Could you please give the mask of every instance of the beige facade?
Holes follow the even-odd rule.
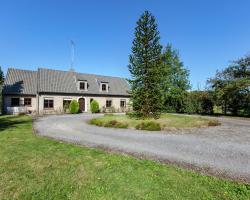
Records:
[[[61,95],[41,94],[43,95],[35,96],[5,96],[4,99],[4,103],[5,111],[10,114],[14,114],[19,112],[27,112],[37,114],[37,113],[42,114],[57,114],[62,113],[64,112],[64,108],[63,104],[64,100],[74,100],[79,101],[79,99],[84,99],[84,104],[85,102],[84,108],[85,108],[83,112],[91,112],[90,109],[90,103],[92,99],[97,101],[99,103],[100,111],[103,112],[124,112],[128,110],[129,108],[129,99],[128,97],[124,97],[102,96],[80,96]],[[25,106],[21,103],[20,104],[19,108],[11,105],[12,98],[19,98],[20,102],[25,102],[24,101],[24,98],[31,98],[31,105],[29,106]],[[44,101],[47,100],[52,100],[53,102],[53,108],[45,108],[44,105]],[[106,107],[106,100],[111,101],[111,107],[107,108]],[[125,107],[121,107],[121,101],[125,101]],[[36,100],[39,98],[39,101]],[[39,107],[39,112],[37,112],[38,110]]]
[[[74,100],[79,101],[80,98],[84,99],[85,104],[85,108],[84,112],[90,112],[90,102],[92,99],[97,101],[99,104],[99,105],[101,112],[105,111],[106,106],[106,102],[107,100],[111,100],[112,101],[112,105],[111,106],[114,110],[112,111],[117,112],[123,112],[129,109],[129,98],[125,97],[109,97],[89,96],[72,96],[66,95],[68,96],[56,95],[39,95],[39,113],[42,114],[46,114],[54,112],[59,113],[63,112],[63,101],[66,100]],[[52,109],[48,109],[44,108],[44,101],[45,99],[49,99],[53,100],[54,104],[54,108]],[[122,108],[120,105],[120,101],[123,100],[126,102],[126,108]]]
[[[28,113],[32,113],[36,112],[37,109],[36,105],[37,105],[36,97],[34,96],[4,96],[4,111],[9,114],[14,114],[22,112]],[[11,102],[13,98],[19,98],[19,106],[12,106]],[[31,101],[31,105],[24,105],[24,98],[32,100]]]

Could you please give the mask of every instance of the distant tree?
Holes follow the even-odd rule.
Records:
[[[189,91],[186,99],[185,112],[191,114],[213,114],[213,109],[214,105],[212,92],[208,91],[191,91],[190,93]]]
[[[4,74],[1,68],[1,65],[0,68],[0,115],[2,112],[2,106],[3,108],[2,103],[2,98],[3,100],[2,94],[4,79]]]
[[[208,80],[209,87],[214,91],[214,98],[217,105],[222,107],[225,115],[229,112],[233,114],[233,115],[244,114],[250,115],[250,54],[244,57],[232,62],[227,68],[221,71],[217,71],[215,77]]]
[[[164,107],[166,111],[177,112],[183,112],[185,111],[185,107],[187,94],[187,90],[190,89],[189,76],[189,71],[184,67],[183,62],[181,62],[178,51],[172,48],[172,47],[169,43],[164,50],[161,57],[162,65],[164,70],[163,77],[162,87],[163,97]]]
[[[0,84],[2,87],[4,80],[4,74],[1,68],[1,65],[0,68]]]
[[[162,47],[160,44],[160,40],[159,31],[158,31],[155,17],[148,11],[145,11],[141,16],[137,22],[137,25],[135,29],[135,39],[133,40],[132,53],[129,57],[130,63],[128,67],[132,77],[129,81],[131,88],[131,97],[132,101],[133,109],[138,115],[145,117],[150,117],[152,116],[156,118],[159,117],[162,107],[162,101],[161,84],[163,71],[161,63],[161,53]]]

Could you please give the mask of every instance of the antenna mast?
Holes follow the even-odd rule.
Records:
[[[71,52],[71,62],[70,71],[74,71],[74,58],[75,54],[74,56],[75,52],[75,44],[73,40],[70,40]]]

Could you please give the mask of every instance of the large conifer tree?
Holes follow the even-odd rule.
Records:
[[[131,98],[134,111],[138,114],[144,117],[159,117],[162,107],[161,82],[162,78],[161,53],[162,46],[160,44],[160,40],[159,31],[158,31],[155,17],[149,12],[145,11],[141,16],[137,22],[137,25],[135,29],[135,39],[133,40],[132,53],[129,58],[130,62],[128,67],[132,77],[129,81],[131,86]]]
[[[1,65],[0,67],[0,114],[2,114],[2,92],[4,80],[4,74],[1,68]]]

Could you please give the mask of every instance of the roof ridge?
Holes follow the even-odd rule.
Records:
[[[23,69],[16,68],[12,67],[9,67],[7,71],[11,70],[24,71],[33,72],[37,72],[37,70]]]
[[[125,79],[127,78],[116,76],[101,75],[100,74],[86,73],[78,72],[74,71],[74,73],[81,75],[88,75],[99,76],[111,78],[116,78]],[[64,72],[68,72],[68,73],[72,71],[70,71],[55,69],[47,68],[43,67],[39,67],[38,70],[46,70],[55,71]]]

